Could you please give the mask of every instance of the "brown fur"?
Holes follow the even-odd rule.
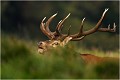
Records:
[[[98,63],[106,61],[119,61],[119,58],[107,57],[100,57],[90,54],[80,54],[80,56],[86,63],[95,64],[93,63]]]

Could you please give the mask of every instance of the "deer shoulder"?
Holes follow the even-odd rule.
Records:
[[[83,62],[90,64],[88,63],[93,64],[107,62],[111,62],[109,61],[115,62],[113,61],[118,62],[119,62],[119,58],[113,57],[101,57],[90,54],[80,54],[80,57],[85,61]]]

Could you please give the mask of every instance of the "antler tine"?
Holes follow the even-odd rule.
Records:
[[[110,29],[110,23],[108,26],[108,29]]]
[[[73,41],[78,41],[83,39],[84,37],[85,39],[85,36],[81,36],[81,37],[70,40]]]
[[[73,35],[71,35],[73,41],[79,40],[83,39],[82,32],[83,34],[83,26],[85,19],[86,18],[83,18],[80,26],[80,31],[77,33]],[[81,38],[81,36],[82,36],[82,37]]]
[[[56,32],[57,34],[61,35],[60,31],[59,30],[61,29],[57,29],[58,26],[59,28],[59,25],[62,21],[61,19],[58,24],[57,23]],[[62,28],[63,24],[62,26],[60,28]]]
[[[56,28],[59,27],[59,26],[62,21],[61,19],[59,22],[60,23],[58,23]]]
[[[108,28],[99,28],[98,31],[103,32],[107,32],[105,31],[112,32],[116,32],[116,26],[114,22],[113,27],[114,28],[110,29],[110,25],[109,23]]]
[[[117,25],[115,23],[114,21],[114,23],[113,26],[114,24],[113,30],[114,28],[114,32],[116,32],[116,27]]]
[[[86,35],[91,34],[97,31],[105,15],[109,8],[105,9],[105,10],[102,15],[102,16],[94,28],[91,29],[82,33],[82,35]]]
[[[45,16],[42,21],[42,24],[46,18]]]
[[[80,28],[80,30],[79,34],[82,34],[83,30],[83,26],[85,18],[83,18]]]
[[[72,13],[70,13],[62,20],[57,28],[59,30],[64,22],[70,15]]]
[[[52,15],[47,21],[45,25],[46,25],[46,31],[52,34],[52,33],[49,28],[49,25],[50,23],[57,14],[57,13],[53,15]]]
[[[44,21],[46,18],[47,17],[44,17],[40,25],[40,28],[43,33],[49,38],[51,39],[52,38],[50,34],[46,31]]]
[[[70,12],[64,19],[59,22],[56,28],[56,32],[59,34],[61,34],[59,30],[62,28],[62,25],[66,19],[70,16]]]

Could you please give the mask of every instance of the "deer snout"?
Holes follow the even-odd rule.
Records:
[[[41,41],[37,43],[38,47],[38,53],[43,53],[45,50],[45,43]]]

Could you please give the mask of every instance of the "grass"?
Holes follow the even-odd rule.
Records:
[[[37,79],[76,79],[118,79],[119,77],[119,63],[117,62],[110,61],[100,64],[92,65],[88,64],[90,65],[85,64],[83,60],[79,55],[81,53],[90,53],[95,55],[102,56],[102,57],[107,56],[111,53],[111,57],[116,57],[119,55],[118,51],[111,51],[105,52],[98,49],[90,50],[84,48],[80,48],[80,49],[74,45],[70,44],[63,48],[61,47],[59,47],[55,49],[50,50],[43,55],[37,53],[37,47],[35,42],[23,40],[14,36],[12,36],[2,35],[1,44],[1,78],[4,79],[28,79],[32,78]],[[108,54],[105,54],[106,53]]]

